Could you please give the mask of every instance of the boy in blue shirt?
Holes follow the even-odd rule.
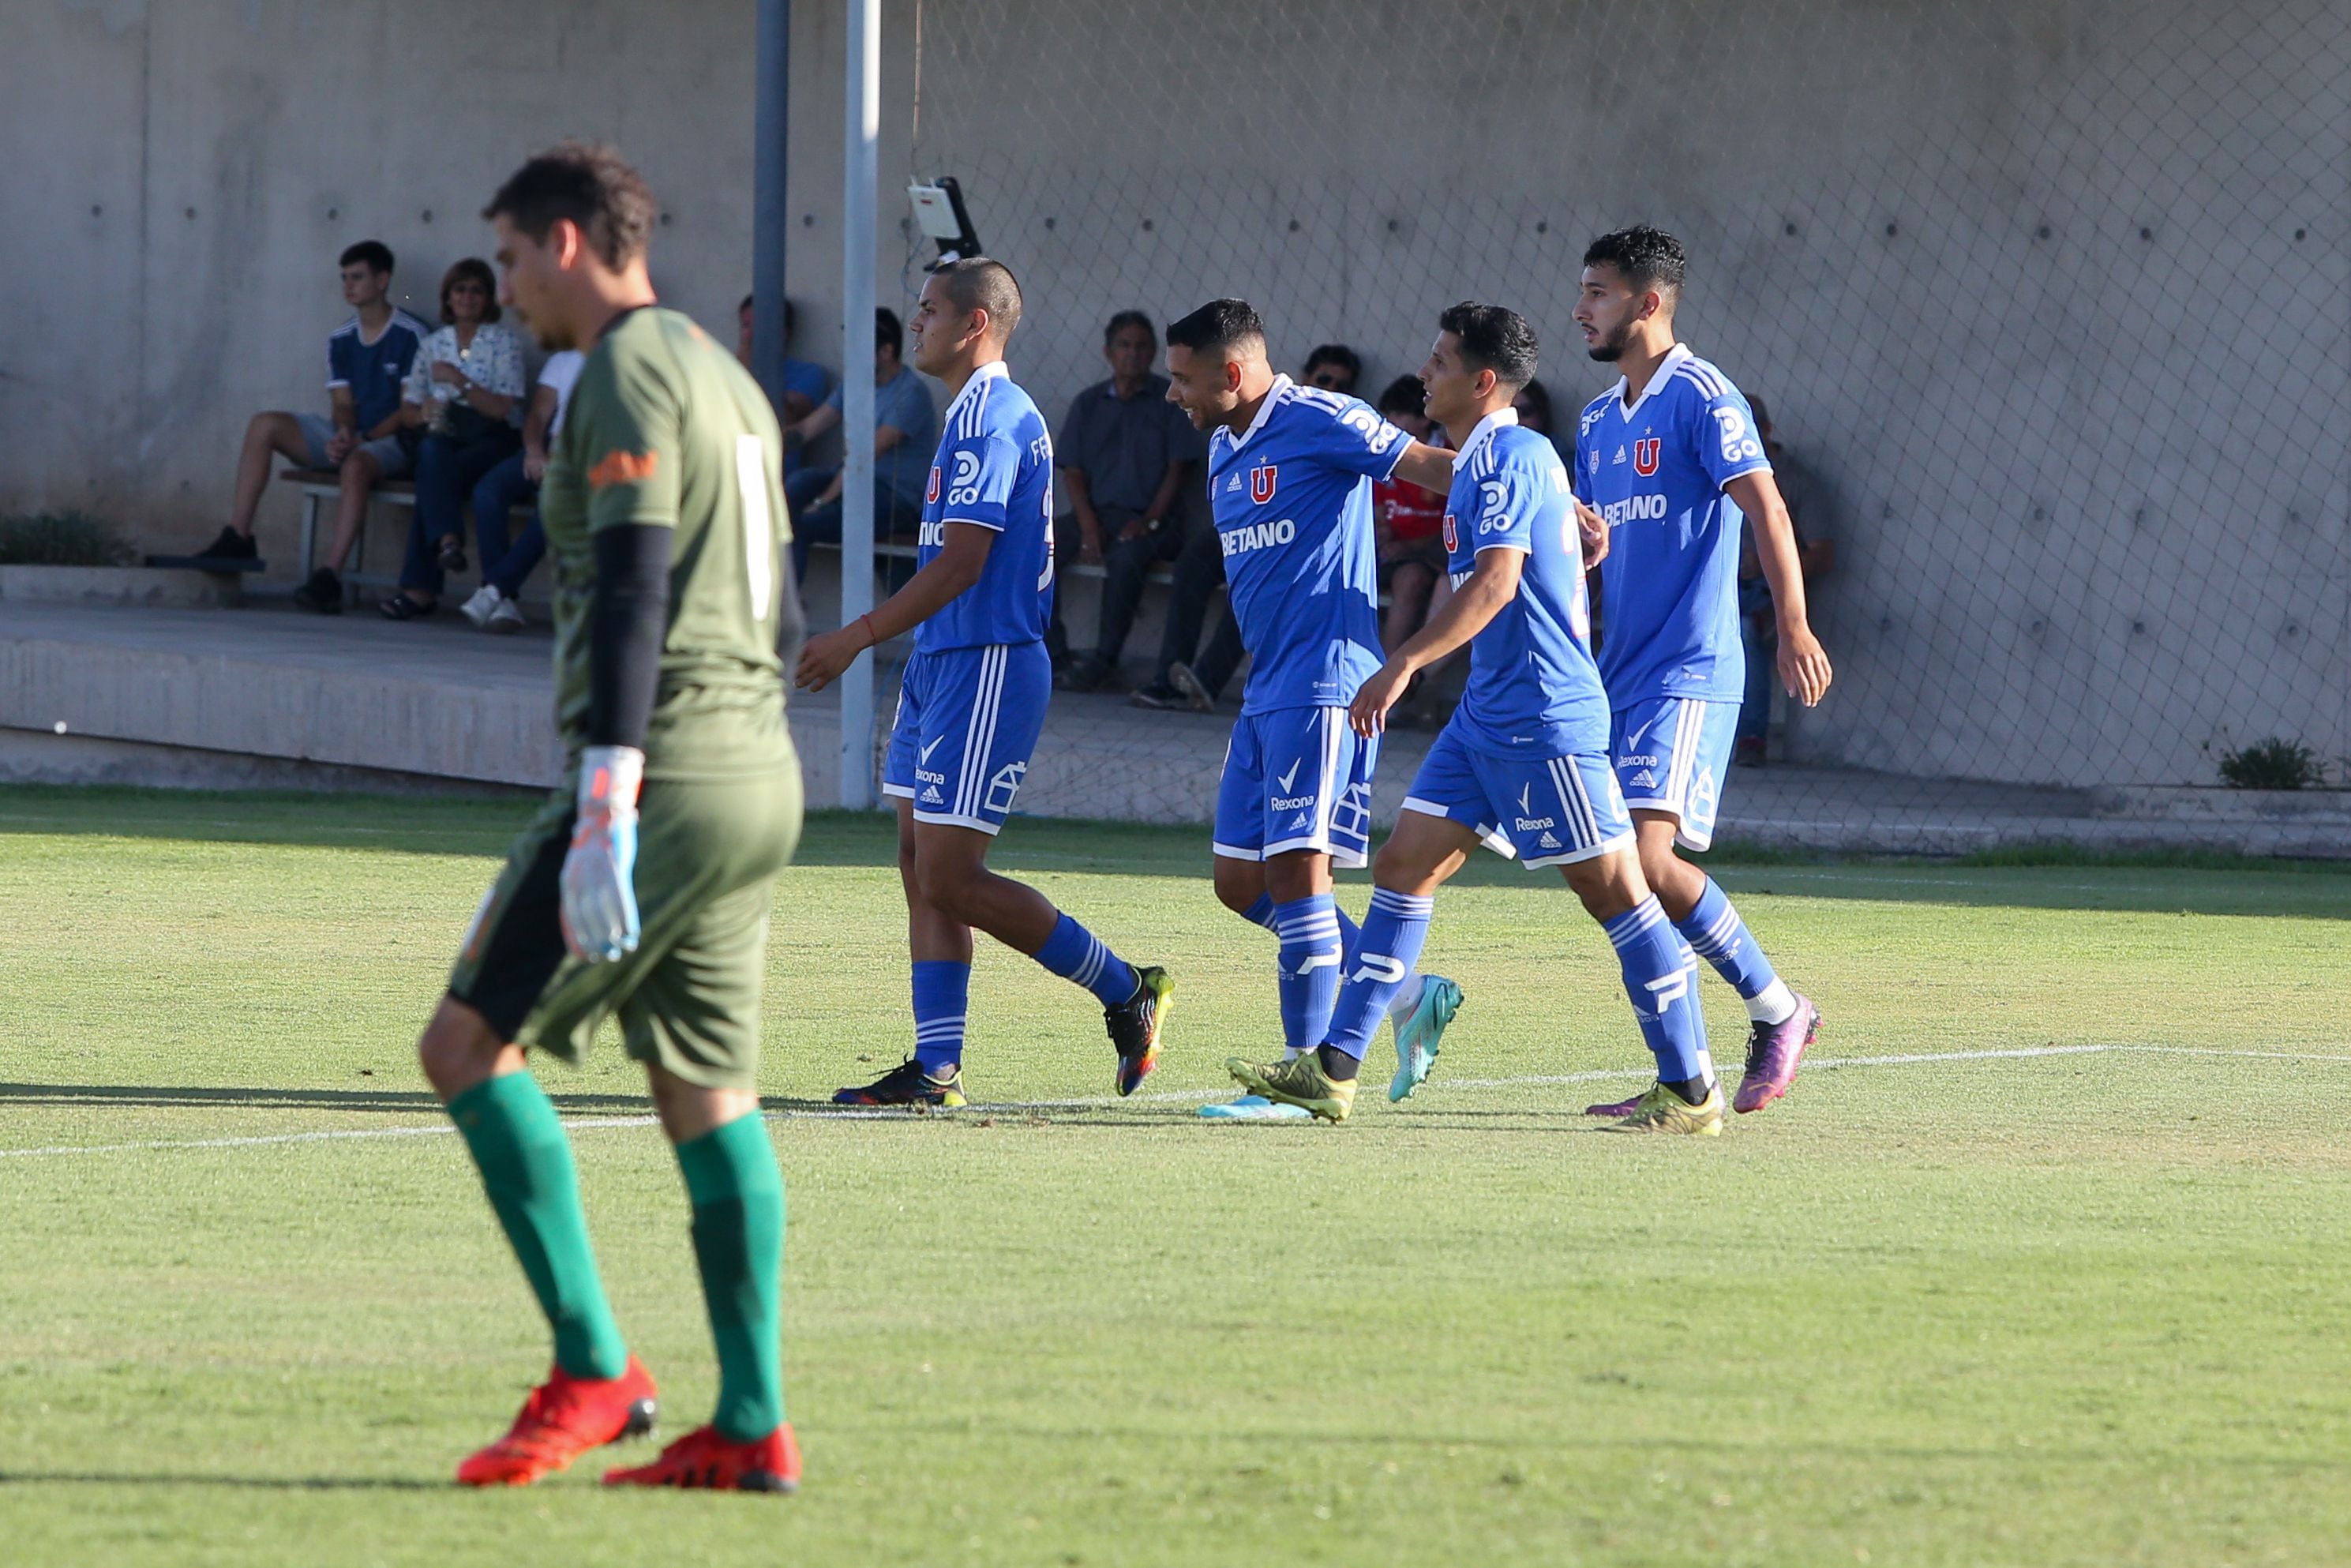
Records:
[[[1229,608],[1252,665],[1220,781],[1213,841],[1216,892],[1227,907],[1278,935],[1277,986],[1287,1053],[1310,1052],[1324,1035],[1355,927],[1334,902],[1331,869],[1364,863],[1378,737],[1352,732],[1345,712],[1364,680],[1381,664],[1371,484],[1395,476],[1439,493],[1449,481],[1451,455],[1415,441],[1355,397],[1295,383],[1270,370],[1263,323],[1245,301],[1220,298],[1168,328],[1169,396],[1209,438],[1209,495],[1229,585]],[[1427,985],[1398,991],[1396,1099],[1420,1082],[1461,997],[1452,982],[1430,977]],[[1203,1113],[1252,1119],[1289,1114],[1258,1095]]]
[[[1053,591],[1052,441],[1033,400],[1008,376],[1003,346],[1021,319],[1021,294],[1010,270],[983,256],[942,266],[925,283],[912,326],[915,366],[954,392],[924,492],[917,571],[889,601],[840,630],[809,639],[798,664],[797,684],[814,692],[835,679],[866,649],[909,631],[916,632],[883,765],[883,792],[898,801],[901,867],[912,945],[914,1055],[871,1084],[841,1089],[839,1104],[954,1107],[967,1103],[960,1080],[975,927],[1095,995],[1117,1054],[1116,1092],[1129,1095],[1155,1064],[1172,982],[1162,968],[1131,966],[1034,889],[988,871],[984,857],[1009,811],[1041,730],[1051,675],[1044,642]]]
[[[1742,524],[1755,521],[1754,547],[1778,613],[1780,679],[1792,695],[1810,707],[1828,690],[1831,664],[1810,628],[1795,538],[1748,402],[1727,376],[1677,341],[1673,319],[1687,266],[1682,246],[1670,235],[1643,225],[1604,235],[1587,249],[1576,316],[1593,361],[1622,365],[1624,379],[1582,412],[1573,463],[1576,490],[1607,522],[1612,544],[1603,577],[1603,640],[1598,664],[1611,701],[1614,770],[1635,822],[1644,872],[1677,930],[1740,994],[1753,1024],[1736,1111],[1757,1112],[1784,1093],[1821,1022],[1817,1008],[1781,980],[1719,885],[1675,848],[1702,852],[1710,843],[1743,695],[1745,672],[1736,597]],[[1593,1114],[1625,1114],[1634,1102],[1592,1107]]]
[[[1373,739],[1415,673],[1468,642],[1471,669],[1464,696],[1416,775],[1395,828],[1374,863],[1375,890],[1327,1033],[1317,1050],[1276,1065],[1229,1060],[1228,1071],[1252,1091],[1337,1123],[1349,1114],[1363,1053],[1394,993],[1417,959],[1433,910],[1433,894],[1481,841],[1532,868],[1556,865],[1615,946],[1635,1017],[1658,1064],[1658,1081],[1623,1124],[1625,1131],[1719,1135],[1723,1115],[1691,980],[1696,967],[1644,882],[1631,821],[1609,765],[1607,698],[1591,653],[1583,575],[1588,548],[1563,465],[1546,437],[1520,425],[1511,401],[1537,371],[1537,338],[1523,318],[1499,307],[1465,302],[1447,310],[1422,372],[1428,413],[1457,444],[1443,530],[1453,597],[1360,685],[1348,715],[1356,734]]]

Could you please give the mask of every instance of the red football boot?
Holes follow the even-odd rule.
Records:
[[[709,1425],[695,1429],[668,1446],[653,1462],[640,1468],[610,1469],[602,1479],[607,1486],[653,1486],[783,1493],[797,1491],[801,1462],[791,1426],[786,1422],[760,1439],[745,1442],[726,1439]]]
[[[568,1467],[582,1451],[652,1430],[655,1421],[657,1389],[646,1368],[632,1354],[622,1375],[611,1379],[582,1379],[554,1367],[548,1381],[532,1390],[507,1436],[461,1462],[456,1479],[470,1486],[525,1485]]]

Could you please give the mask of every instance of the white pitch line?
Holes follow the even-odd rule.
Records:
[[[1806,1065],[1815,1071],[2129,1053],[2351,1064],[2351,1054],[2128,1044],[2085,1044],[1813,1059]],[[442,1124],[418,1126],[329,1130],[194,1140],[154,1140],[109,1145],[0,1148],[0,1158],[67,1156],[157,1151],[200,1150],[450,1135],[455,1128]],[[1123,1105],[1208,1102],[1232,1092],[1228,1087],[1166,1092],[1122,1100],[1111,1097],[971,1103],[968,1114],[1112,1108]],[[1554,1086],[1614,1080],[1639,1081],[1649,1073],[1630,1067],[1565,1074],[1436,1081],[1426,1087],[1440,1091]],[[881,1107],[774,1110],[763,1113],[768,1120],[919,1120],[920,1113]],[[643,1128],[658,1124],[657,1116],[566,1117],[561,1124],[573,1131]]]

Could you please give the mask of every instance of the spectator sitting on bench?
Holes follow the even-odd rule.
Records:
[[[544,528],[536,511],[523,533],[509,544],[507,531],[512,507],[536,497],[547,464],[549,444],[561,429],[564,409],[586,358],[580,350],[564,350],[550,355],[543,364],[524,420],[521,449],[490,470],[474,488],[471,505],[483,566],[483,584],[459,609],[475,627],[501,634],[520,631],[526,622],[517,602],[523,583],[546,553]]]
[[[1202,455],[1198,435],[1186,417],[1167,400],[1168,382],[1151,371],[1159,345],[1151,319],[1137,309],[1114,314],[1105,329],[1103,353],[1113,375],[1076,393],[1061,427],[1053,455],[1071,511],[1055,519],[1057,548],[1085,564],[1105,566],[1096,649],[1069,663],[1060,681],[1068,690],[1095,691],[1113,678],[1152,565],[1176,558],[1185,531],[1178,507],[1186,476]],[[1066,648],[1058,594],[1048,640],[1049,649]]]
[[[1354,350],[1343,344],[1327,343],[1316,347],[1308,356],[1300,378],[1301,384],[1352,396],[1361,377],[1361,360]]]
[[[338,537],[355,530],[371,487],[381,480],[406,476],[413,456],[400,423],[401,391],[416,350],[431,329],[387,299],[395,259],[381,243],[368,239],[350,246],[340,256],[341,292],[356,315],[329,336],[326,350],[331,415],[270,411],[254,415],[246,432],[237,471],[231,519],[198,559],[234,564],[256,560],[253,519],[278,456],[308,468],[340,470],[341,492],[337,513]]]
[[[465,571],[463,507],[475,486],[521,444],[512,418],[526,388],[522,343],[515,332],[500,324],[494,274],[484,260],[465,257],[447,269],[441,288],[441,327],[422,344],[409,377],[402,407],[403,420],[423,431],[418,449],[409,542],[397,591],[381,602],[379,611],[390,620],[411,620],[435,608],[445,573]]]
[[[928,475],[936,443],[936,414],[929,390],[919,376],[902,363],[904,331],[899,317],[885,308],[876,310],[874,468],[872,502],[874,540],[910,542],[917,532]],[[791,517],[795,582],[805,583],[810,548],[816,542],[841,543],[842,469],[803,469],[785,484]],[[840,425],[846,388],[836,387],[823,406],[783,431],[787,451],[818,439]]]
[[[806,419],[820,406],[831,389],[831,377],[820,364],[787,356],[782,364],[782,398],[776,410],[780,423],[788,426]],[[738,337],[737,358],[747,371],[752,370],[755,300],[752,295],[746,295],[738,307]],[[802,466],[802,454],[798,444],[789,445],[783,458],[783,475],[788,481]],[[796,331],[796,309],[788,297],[784,303],[785,340],[788,348]]]

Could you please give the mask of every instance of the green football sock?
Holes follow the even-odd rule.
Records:
[[[628,1352],[606,1300],[590,1243],[571,1151],[554,1106],[530,1073],[524,1071],[496,1075],[452,1099],[447,1108],[479,1167],[487,1197],[553,1329],[557,1365],[577,1378],[612,1378],[625,1371]]]
[[[721,1435],[735,1442],[763,1438],[784,1420],[780,1346],[779,1301],[785,1214],[784,1186],[764,1119],[755,1112],[675,1147],[693,1207],[692,1231],[720,1367],[720,1389],[714,1424]]]

